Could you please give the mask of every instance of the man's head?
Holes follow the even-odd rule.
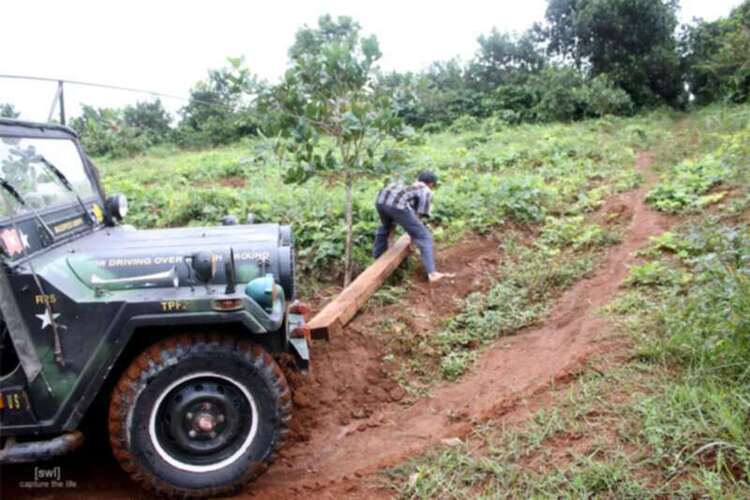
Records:
[[[433,172],[429,171],[423,171],[418,174],[417,180],[425,184],[432,189],[436,187],[438,182],[438,178]]]

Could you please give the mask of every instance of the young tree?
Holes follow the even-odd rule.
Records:
[[[329,15],[320,17],[316,28],[305,26],[297,32],[295,41],[289,51],[291,65],[280,84],[270,90],[266,103],[278,113],[275,127],[285,139],[283,144],[293,161],[286,173],[286,181],[301,183],[314,176],[323,176],[344,185],[346,194],[345,287],[352,280],[352,203],[356,180],[364,176],[382,172],[387,168],[386,155],[377,156],[383,142],[388,136],[397,137],[403,132],[402,123],[392,99],[386,94],[374,92],[375,63],[382,56],[375,36],[360,36],[360,25],[348,17],[333,18]]]

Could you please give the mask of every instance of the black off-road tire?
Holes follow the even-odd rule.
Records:
[[[272,462],[286,434],[291,416],[291,394],[283,373],[268,353],[254,344],[219,335],[181,335],[158,342],[139,355],[124,372],[113,391],[109,411],[109,432],[112,451],[124,470],[140,485],[159,494],[172,497],[193,498],[232,494],[264,472]]]

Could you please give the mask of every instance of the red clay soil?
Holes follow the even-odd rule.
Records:
[[[472,237],[439,252],[436,259],[439,270],[456,274],[454,279],[429,285],[419,265],[414,272],[405,296],[394,305],[366,307],[346,328],[344,335],[332,338],[330,342],[316,341],[313,347],[313,369],[310,375],[303,376],[291,370],[286,370],[288,379],[294,390],[294,414],[289,439],[270,471],[282,483],[289,472],[297,475],[306,473],[307,463],[314,462],[319,449],[327,441],[334,442],[343,434],[376,427],[381,424],[372,417],[386,407],[400,407],[407,395],[388,373],[389,367],[382,359],[385,353],[383,338],[378,329],[383,317],[397,318],[409,325],[410,331],[416,335],[434,331],[440,322],[456,313],[463,297],[472,292],[487,288],[498,266],[500,257],[497,241],[489,237]],[[54,498],[86,498],[148,498],[147,494],[131,482],[112,459],[106,446],[95,444],[78,453],[51,463],[52,467],[60,465],[62,476],[76,482],[76,487],[55,489]],[[24,490],[17,488],[18,481],[33,481],[34,469],[30,464],[2,468],[2,498],[17,498],[50,494],[50,489]],[[280,492],[278,496],[286,496],[288,492]]]
[[[408,408],[395,404],[382,404],[388,399],[388,388],[382,386],[378,377],[366,381],[370,386],[370,397],[382,403],[369,406],[361,418],[351,421],[345,418],[348,407],[340,411],[335,393],[321,392],[327,414],[320,416],[304,445],[291,445],[285,452],[285,457],[256,483],[247,487],[247,494],[267,498],[284,498],[304,491],[310,497],[334,498],[342,495],[357,497],[377,497],[387,493],[368,488],[362,477],[406,459],[447,438],[466,435],[477,420],[501,417],[512,412],[522,400],[533,397],[551,386],[571,379],[591,356],[611,348],[613,344],[610,325],[596,311],[614,298],[629,266],[636,261],[636,253],[650,238],[668,229],[675,220],[648,208],[644,197],[656,178],[649,168],[653,158],[645,152],[637,156],[637,168],[646,176],[647,182],[639,189],[609,198],[601,213],[614,213],[629,220],[621,243],[609,249],[600,266],[593,276],[576,284],[564,293],[543,325],[508,338],[501,339],[483,354],[471,373],[456,383],[444,384],[433,391],[431,397],[420,400]],[[378,353],[377,348],[368,347],[359,333],[357,321],[343,336],[322,349],[315,345],[316,365],[321,372],[307,397],[312,398],[317,388],[329,388],[329,381],[335,383],[342,395],[352,383],[349,377],[353,364],[365,369],[365,373],[377,375],[378,360],[366,356]],[[361,351],[356,357],[339,356],[347,343],[359,344]],[[432,293],[434,300],[440,293]]]
[[[294,393],[295,410],[291,428],[290,444],[281,451],[281,461],[287,468],[316,459],[322,436],[339,435],[376,427],[381,423],[370,418],[390,403],[402,403],[407,394],[390,374],[389,363],[383,361],[385,350],[383,335],[380,331],[383,319],[387,318],[400,321],[407,325],[411,333],[417,336],[434,331],[440,322],[456,313],[461,299],[472,292],[486,288],[499,262],[498,243],[491,238],[475,237],[439,252],[436,262],[440,270],[457,274],[455,279],[429,285],[424,277],[415,276],[407,293],[398,303],[387,306],[365,308],[346,328],[343,335],[333,337],[329,342],[316,341],[313,347],[314,362],[311,374],[306,377],[288,369],[287,376]]]
[[[673,220],[648,208],[644,203],[647,187],[609,198],[599,214],[615,214],[619,220],[629,220],[621,243],[610,248],[593,277],[578,282],[561,296],[544,325],[499,340],[484,352],[471,372],[457,382],[438,385],[429,396],[407,405],[404,391],[393,381],[384,362],[384,335],[377,330],[384,317],[402,320],[416,336],[436,331],[443,319],[454,315],[467,293],[487,288],[501,258],[497,241],[489,238],[471,239],[438,253],[438,268],[458,274],[455,280],[432,286],[417,278],[397,305],[367,308],[345,330],[342,336],[313,344],[314,370],[310,376],[289,375],[294,391],[295,412],[290,439],[277,461],[264,476],[244,490],[243,497],[285,498],[301,494],[317,498],[359,497],[364,498],[387,496],[388,492],[371,488],[367,476],[419,453],[443,439],[466,435],[478,420],[493,418],[523,419],[529,412],[528,400],[545,401],[544,393],[550,386],[571,380],[590,356],[612,348],[610,325],[597,315],[597,309],[613,299],[638,249],[670,226]],[[140,498],[143,494],[107,457],[77,457],[77,461],[63,461],[64,472],[79,480],[78,489],[35,492],[62,498]],[[650,154],[640,153],[636,165],[647,177],[646,187],[654,182]],[[13,476],[33,474],[33,468],[4,469]],[[16,497],[27,492],[9,491]],[[7,472],[2,482],[9,485]]]

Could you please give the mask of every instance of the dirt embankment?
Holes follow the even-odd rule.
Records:
[[[637,159],[637,168],[643,172],[648,182],[639,189],[611,197],[601,211],[628,221],[621,243],[610,248],[594,275],[576,284],[564,293],[543,325],[499,341],[484,353],[472,371],[457,383],[440,385],[430,396],[406,407],[394,403],[393,388],[379,370],[379,350],[372,336],[361,333],[371,314],[393,314],[386,309],[366,314],[356,320],[341,339],[334,339],[330,345],[315,349],[318,374],[308,387],[300,388],[310,404],[299,414],[314,426],[306,442],[289,445],[281,462],[246,490],[249,495],[280,498],[304,492],[315,497],[377,497],[387,493],[369,488],[361,478],[413,455],[446,438],[466,435],[477,421],[489,418],[520,418],[529,408],[518,403],[540,394],[552,384],[565,383],[592,355],[613,348],[610,326],[597,311],[613,299],[631,264],[636,261],[636,252],[647,243],[649,238],[669,228],[674,219],[652,210],[645,203],[645,195],[656,179],[650,168],[652,157],[642,152]],[[415,318],[442,299],[446,289],[431,290],[419,285],[399,307],[416,307]],[[490,258],[482,251],[463,260],[465,250],[456,250],[456,270],[470,268],[475,258]],[[357,411],[358,393],[366,411],[358,418],[350,412]],[[321,408],[310,403],[317,392]],[[358,345],[359,352],[352,352],[350,345]],[[349,378],[356,371],[362,375]],[[457,296],[448,293],[449,301]]]
[[[613,299],[638,249],[671,225],[674,220],[645,206],[646,191],[655,181],[649,154],[640,153],[636,164],[648,180],[643,188],[609,198],[600,212],[628,222],[621,243],[609,249],[596,273],[567,290],[557,302],[547,320],[539,327],[528,329],[512,337],[501,338],[484,352],[471,372],[456,383],[439,384],[428,397],[406,405],[406,395],[388,372],[388,363],[383,360],[387,338],[380,330],[382,321],[389,318],[404,322],[415,335],[428,335],[438,329],[443,319],[454,314],[467,293],[487,288],[501,258],[497,241],[487,238],[472,239],[438,253],[439,268],[458,274],[455,280],[432,287],[417,279],[396,305],[370,307],[357,317],[341,336],[328,343],[318,342],[313,346],[314,370],[309,378],[293,375],[295,414],[291,438],[277,461],[259,481],[246,487],[242,497],[285,498],[302,494],[316,498],[364,498],[388,496],[388,491],[378,490],[368,476],[385,467],[402,461],[447,438],[465,436],[481,419],[523,420],[533,408],[543,404],[549,386],[568,382],[592,355],[614,348],[609,324],[596,311]],[[65,458],[61,463],[66,479],[77,480],[79,487],[69,490],[36,492],[61,498],[141,498],[144,494],[120,471],[103,446],[88,455]],[[33,468],[5,469],[4,481],[30,480]],[[15,491],[13,498],[29,493]]]
[[[409,280],[409,287],[400,299],[391,305],[366,307],[347,328],[344,335],[332,338],[330,342],[317,341],[313,348],[313,369],[308,377],[287,370],[290,383],[294,389],[294,414],[290,437],[274,466],[268,471],[274,478],[256,494],[283,497],[291,494],[293,484],[286,479],[293,476],[311,479],[319,477],[315,466],[320,452],[338,443],[350,434],[367,432],[387,423],[381,417],[386,408],[401,408],[407,394],[393,379],[383,358],[386,353],[383,333],[379,330],[384,317],[404,321],[415,335],[425,335],[434,331],[444,319],[456,313],[461,304],[460,299],[474,291],[486,289],[499,264],[498,241],[488,237],[474,237],[438,252],[437,258],[439,269],[457,274],[454,280],[428,285],[419,265]],[[62,477],[75,483],[75,487],[55,489],[54,498],[78,499],[87,498],[129,499],[150,497],[123,473],[112,457],[106,443],[89,443],[82,452],[55,461],[52,466],[59,466]],[[3,467],[3,497],[50,496],[50,489],[22,490],[15,484],[21,481],[32,481],[34,477],[33,464]],[[246,495],[256,495],[254,485],[245,491]]]
[[[410,334],[417,336],[433,333],[445,319],[455,314],[461,305],[461,299],[474,291],[486,289],[499,263],[498,241],[487,237],[475,237],[439,252],[437,258],[438,268],[442,271],[455,273],[457,278],[429,285],[424,277],[415,275],[405,296],[396,303],[387,306],[367,308],[348,325],[342,336],[334,337],[328,342],[316,341],[313,350],[313,369],[308,377],[288,371],[288,378],[294,390],[295,411],[289,443],[280,454],[280,467],[273,468],[282,476],[292,470],[296,473],[314,472],[321,449],[334,445],[346,436],[385,425],[384,410],[390,406],[401,407],[408,394],[392,377],[394,364],[384,360],[386,337],[381,330],[384,320],[398,321],[408,326]]]

